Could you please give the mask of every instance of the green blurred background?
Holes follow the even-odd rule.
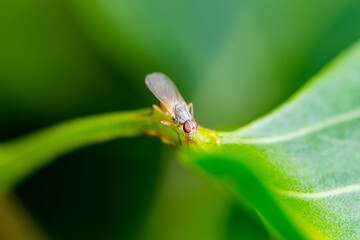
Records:
[[[166,0],[0,0],[0,139],[5,141],[65,120],[87,115],[147,107],[157,102],[144,85],[144,75],[156,71],[164,72],[174,80],[186,100],[194,103],[196,118],[201,125],[214,129],[227,130],[239,127],[264,114],[282,102],[340,52],[360,37],[360,0],[297,1],[276,0],[242,1]],[[269,233],[253,210],[245,204],[238,204],[232,196],[217,186],[188,171],[176,161],[175,150],[161,144],[157,139],[122,139],[82,149],[61,157],[19,184],[16,189],[0,202],[0,239],[112,239],[171,240],[269,239]]]

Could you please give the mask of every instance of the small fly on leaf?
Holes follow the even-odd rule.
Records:
[[[149,89],[155,96],[160,102],[167,112],[171,114],[173,121],[173,123],[165,120],[160,122],[166,125],[174,128],[173,125],[177,125],[177,129],[182,126],[183,131],[187,134],[187,137],[184,133],[185,138],[188,137],[191,141],[191,135],[193,135],[197,130],[198,125],[194,118],[193,108],[192,103],[186,105],[186,103],[175,85],[165,74],[161,73],[153,73],[146,76],[145,81],[146,84]],[[161,112],[163,111],[156,106],[154,107]]]

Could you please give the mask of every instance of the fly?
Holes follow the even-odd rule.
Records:
[[[183,98],[175,85],[165,74],[161,73],[153,73],[146,76],[145,81],[146,84],[149,89],[161,103],[163,108],[165,108],[167,112],[171,114],[174,123],[182,127],[183,130],[188,136],[191,140],[191,135],[197,131],[198,125],[194,118],[193,107],[192,103],[187,104]],[[168,126],[172,127],[173,124],[169,121],[163,120],[162,123]],[[157,106],[154,107],[163,112]]]

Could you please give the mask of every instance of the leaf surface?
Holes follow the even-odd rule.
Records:
[[[265,117],[245,127],[231,133],[221,133],[221,145],[218,157],[211,157],[207,158],[196,156],[194,160],[196,164],[216,178],[222,181],[238,194],[245,197],[255,205],[264,218],[286,238],[313,238],[356,239],[360,238],[360,105],[360,44],[358,43],[344,53],[306,84],[299,92],[280,107]],[[281,219],[287,219],[294,224],[291,228],[295,231],[289,231],[289,227],[284,227],[285,222],[281,224],[275,222]],[[264,194],[256,193],[262,190],[249,183],[261,181],[265,187]],[[278,208],[279,212],[268,212],[273,204],[272,210]],[[251,177],[246,177],[246,170],[250,172]],[[263,203],[268,195],[268,204]],[[303,232],[296,236],[296,231]],[[318,230],[322,235],[316,234]]]

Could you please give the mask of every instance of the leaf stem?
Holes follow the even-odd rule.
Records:
[[[136,137],[144,135],[159,137],[162,141],[179,148],[179,138],[176,131],[160,123],[161,117],[150,108],[124,112],[118,112],[80,118],[61,123],[48,128],[17,139],[0,144],[0,191],[6,190],[19,181],[30,174],[35,170],[45,165],[51,160],[58,156],[69,152],[75,149],[94,144],[103,142],[122,137]]]

